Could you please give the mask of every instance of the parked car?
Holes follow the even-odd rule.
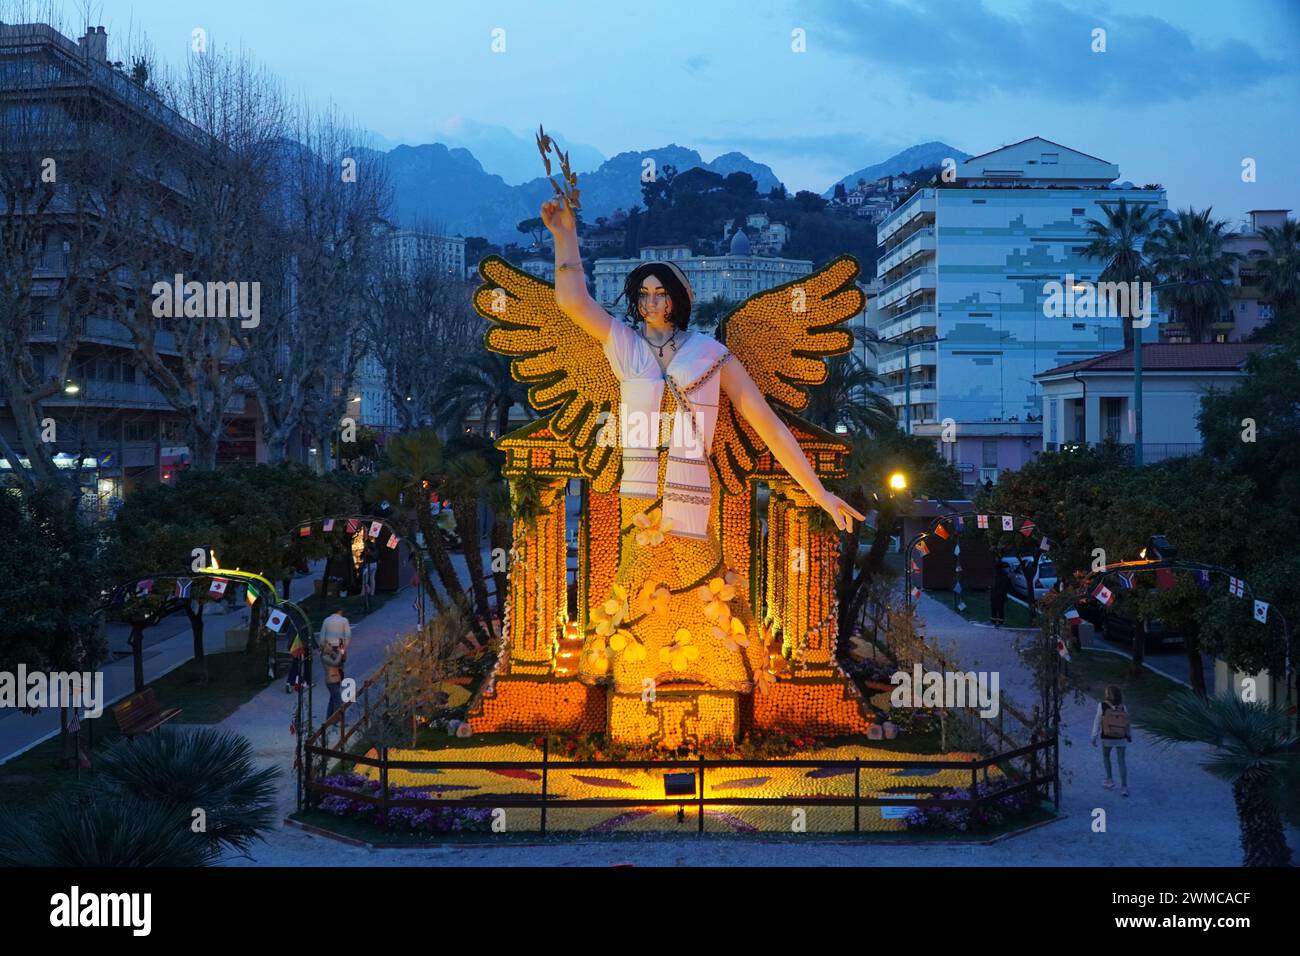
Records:
[[[1138,623],[1128,610],[1106,608],[1104,615],[1102,630],[1105,639],[1132,643],[1137,631]],[[1158,649],[1170,643],[1181,643],[1183,639],[1182,633],[1166,628],[1160,620],[1151,620],[1147,625],[1145,649],[1149,651]]]
[[[1010,592],[1022,600],[1028,600],[1027,594],[1025,569],[1032,564],[1032,556],[1022,555],[1020,556],[1003,556],[1000,560],[1010,576]],[[1053,588],[1057,579],[1054,567],[1049,557],[1041,557],[1034,584],[1034,600],[1041,598],[1045,592]]]

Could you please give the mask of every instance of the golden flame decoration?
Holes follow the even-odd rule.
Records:
[[[580,192],[577,187],[577,175],[571,171],[568,151],[561,152],[554,140],[545,133],[540,123],[536,138],[539,151],[542,157],[548,179],[555,190],[557,196],[564,200],[569,208],[575,210],[580,209]],[[553,147],[560,162],[561,175],[564,181],[563,188],[552,174],[552,167],[549,153]]]

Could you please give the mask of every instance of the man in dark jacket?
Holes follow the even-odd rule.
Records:
[[[1002,627],[1005,621],[1005,611],[1010,582],[1004,565],[1000,561],[997,566],[990,599],[991,603],[991,620],[995,627]]]

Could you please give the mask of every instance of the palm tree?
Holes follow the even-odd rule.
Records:
[[[527,387],[513,378],[510,371],[511,359],[499,353],[479,350],[471,354],[461,368],[447,377],[435,398],[432,411],[436,419],[460,424],[471,409],[478,408],[482,410],[480,431],[486,437],[490,428],[495,427],[495,438],[504,435],[509,428],[509,414],[514,405],[521,405],[531,417],[532,410],[527,398]]]
[[[479,504],[491,478],[490,468],[481,456],[473,452],[465,452],[446,461],[442,482],[440,486],[450,501],[462,542],[465,559],[470,578],[475,608],[490,633],[492,615],[488,600],[480,540]]]
[[[1286,844],[1279,804],[1283,779],[1295,765],[1300,748],[1300,738],[1290,728],[1286,712],[1258,702],[1244,702],[1234,693],[1203,699],[1191,693],[1183,692],[1172,697],[1145,718],[1142,727],[1164,743],[1198,742],[1210,745],[1215,751],[1201,764],[1208,772],[1232,783],[1245,866],[1287,866],[1291,853]]]
[[[1211,323],[1231,306],[1231,293],[1226,281],[1231,279],[1233,262],[1241,257],[1223,248],[1229,237],[1226,221],[1211,219],[1212,207],[1199,211],[1193,209],[1179,210],[1175,220],[1167,220],[1153,236],[1150,249],[1151,262],[1164,283],[1179,283],[1163,291],[1175,320],[1182,323],[1192,341],[1201,342]]]
[[[1262,290],[1266,299],[1273,305],[1275,318],[1281,312],[1294,306],[1300,299],[1300,222],[1288,217],[1281,227],[1264,227],[1261,231],[1262,236],[1268,244],[1268,250],[1252,252],[1254,268],[1262,274]]]
[[[821,384],[810,388],[810,401],[800,415],[808,420],[832,432],[837,426],[846,425],[853,434],[874,435],[897,427],[897,418],[894,406],[883,394],[876,390],[882,383],[877,374],[852,352],[828,358],[828,378]]]
[[[368,486],[367,495],[371,500],[383,500],[400,505],[396,515],[398,521],[405,524],[410,538],[418,529],[429,563],[424,567],[423,586],[440,614],[447,606],[434,585],[429,566],[436,572],[449,600],[458,605],[474,630],[484,639],[489,639],[471,608],[443,537],[430,508],[430,497],[443,479],[445,465],[442,442],[432,429],[421,429],[394,436],[385,444],[385,465]]]
[[[1101,204],[1107,220],[1088,219],[1086,228],[1091,240],[1082,253],[1085,257],[1107,263],[1100,274],[1100,281],[1125,283],[1149,281],[1150,269],[1145,250],[1146,242],[1156,229],[1159,213],[1152,204],[1130,204],[1122,197],[1117,204]],[[1132,321],[1122,320],[1124,348],[1133,347],[1134,333]]]

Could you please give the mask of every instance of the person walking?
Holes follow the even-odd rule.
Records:
[[[362,594],[365,600],[365,606],[368,612],[372,607],[374,595],[378,560],[378,553],[373,541],[368,540],[365,544],[361,558],[361,574]]]
[[[1126,757],[1127,746],[1132,743],[1130,716],[1124,704],[1121,689],[1112,683],[1105,690],[1104,698],[1099,704],[1094,720],[1091,735],[1092,746],[1097,747],[1099,737],[1102,742],[1103,759],[1106,775],[1103,786],[1108,789],[1113,789],[1114,783],[1112,772],[1111,751],[1115,749],[1118,763],[1122,796],[1128,797]]]
[[[322,626],[320,642],[321,650],[321,660],[325,670],[325,683],[328,693],[326,720],[343,705],[341,687],[345,676],[344,667],[351,638],[350,624],[340,608],[325,619]]]
[[[1002,627],[1005,621],[1005,611],[1010,584],[1005,567],[1000,561],[996,567],[995,578],[990,596],[991,610],[991,621],[995,627]]]

